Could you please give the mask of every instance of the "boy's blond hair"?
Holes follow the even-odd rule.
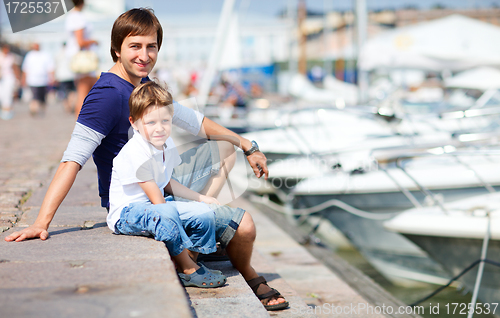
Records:
[[[173,99],[171,95],[166,88],[163,87],[158,83],[154,81],[149,81],[136,87],[132,92],[129,99],[129,106],[130,116],[134,122],[142,118],[146,110],[150,106],[162,106],[167,107],[172,116],[174,112]]]

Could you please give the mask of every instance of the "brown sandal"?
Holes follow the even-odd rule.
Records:
[[[264,277],[261,276],[257,277],[246,282],[251,288],[254,293],[268,311],[280,310],[288,307],[290,303],[286,302],[274,305],[266,305],[269,301],[274,299],[285,298],[275,289],[270,287],[272,291],[259,295],[257,294],[257,290],[260,285],[264,284],[269,287]]]

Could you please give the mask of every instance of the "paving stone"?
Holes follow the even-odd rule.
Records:
[[[6,207],[0,206],[0,216],[19,216],[19,212],[20,214],[21,212],[22,211],[15,207]]]
[[[131,317],[165,318],[169,316],[183,318],[192,317],[182,290],[176,290],[160,283],[137,283],[123,286],[111,286],[95,285],[82,287],[60,288],[21,288],[6,290],[0,288],[0,304],[2,317],[30,317],[43,318],[66,317],[78,318]]]
[[[101,223],[106,222],[107,212],[105,208],[93,206],[68,206],[67,204],[63,204],[58,210],[50,226],[74,226],[83,227],[85,221],[95,221],[95,223]],[[28,207],[17,224],[20,226],[25,226],[32,225],[35,221],[38,215],[40,208],[38,207]]]
[[[6,260],[18,262],[46,262],[59,261],[82,260],[143,259],[170,259],[167,249],[162,242],[158,242],[151,238],[120,235],[112,234],[105,223],[102,222],[95,225],[94,228],[87,230],[82,230],[81,226],[69,227],[49,227],[50,238],[44,241],[40,240],[32,240],[20,242],[5,242],[2,238],[13,232],[20,229],[19,227],[14,228],[5,233],[0,236],[0,250],[2,251],[1,258]]]
[[[0,264],[0,276],[2,280],[0,289],[15,289],[21,286],[29,286],[29,288],[60,288],[82,286],[110,286],[117,285],[124,286],[134,284],[140,284],[159,283],[169,285],[179,285],[175,270],[170,259],[162,259],[154,258],[146,259],[116,258],[88,259],[84,253],[80,253],[80,259],[75,258],[63,260],[58,259],[53,261],[46,259],[38,261],[34,260],[24,261],[17,260],[12,261],[3,260]],[[179,286],[178,291],[182,290]]]
[[[13,224],[17,221],[17,217],[15,216],[0,216],[0,220],[3,221],[8,221],[12,223]]]
[[[12,227],[12,222],[8,220],[0,219],[0,226],[3,227]]]

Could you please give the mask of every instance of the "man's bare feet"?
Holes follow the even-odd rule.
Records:
[[[268,300],[264,299],[260,301],[264,304],[262,305],[276,305],[281,304],[286,302],[285,298],[282,296],[278,296],[276,297],[272,297]],[[272,290],[268,285],[264,284],[260,284],[257,290],[257,295],[262,295],[266,293],[271,292]]]
[[[268,286],[266,281],[264,277],[258,275],[258,277],[251,279],[247,282],[248,284],[264,306],[268,311],[281,310],[287,308],[289,304],[281,294],[276,290]]]

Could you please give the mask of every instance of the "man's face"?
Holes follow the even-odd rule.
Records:
[[[171,133],[172,121],[172,116],[167,106],[149,106],[146,110],[142,118],[130,123],[134,129],[138,130],[142,137],[159,150],[163,150],[163,145],[169,137]]]
[[[137,36],[127,36],[124,40],[121,47],[121,52],[115,52],[118,58],[118,62],[121,63],[121,72],[122,77],[137,86],[140,82],[141,79],[147,77],[152,70],[157,60],[158,52],[157,34],[155,32],[154,34]]]

